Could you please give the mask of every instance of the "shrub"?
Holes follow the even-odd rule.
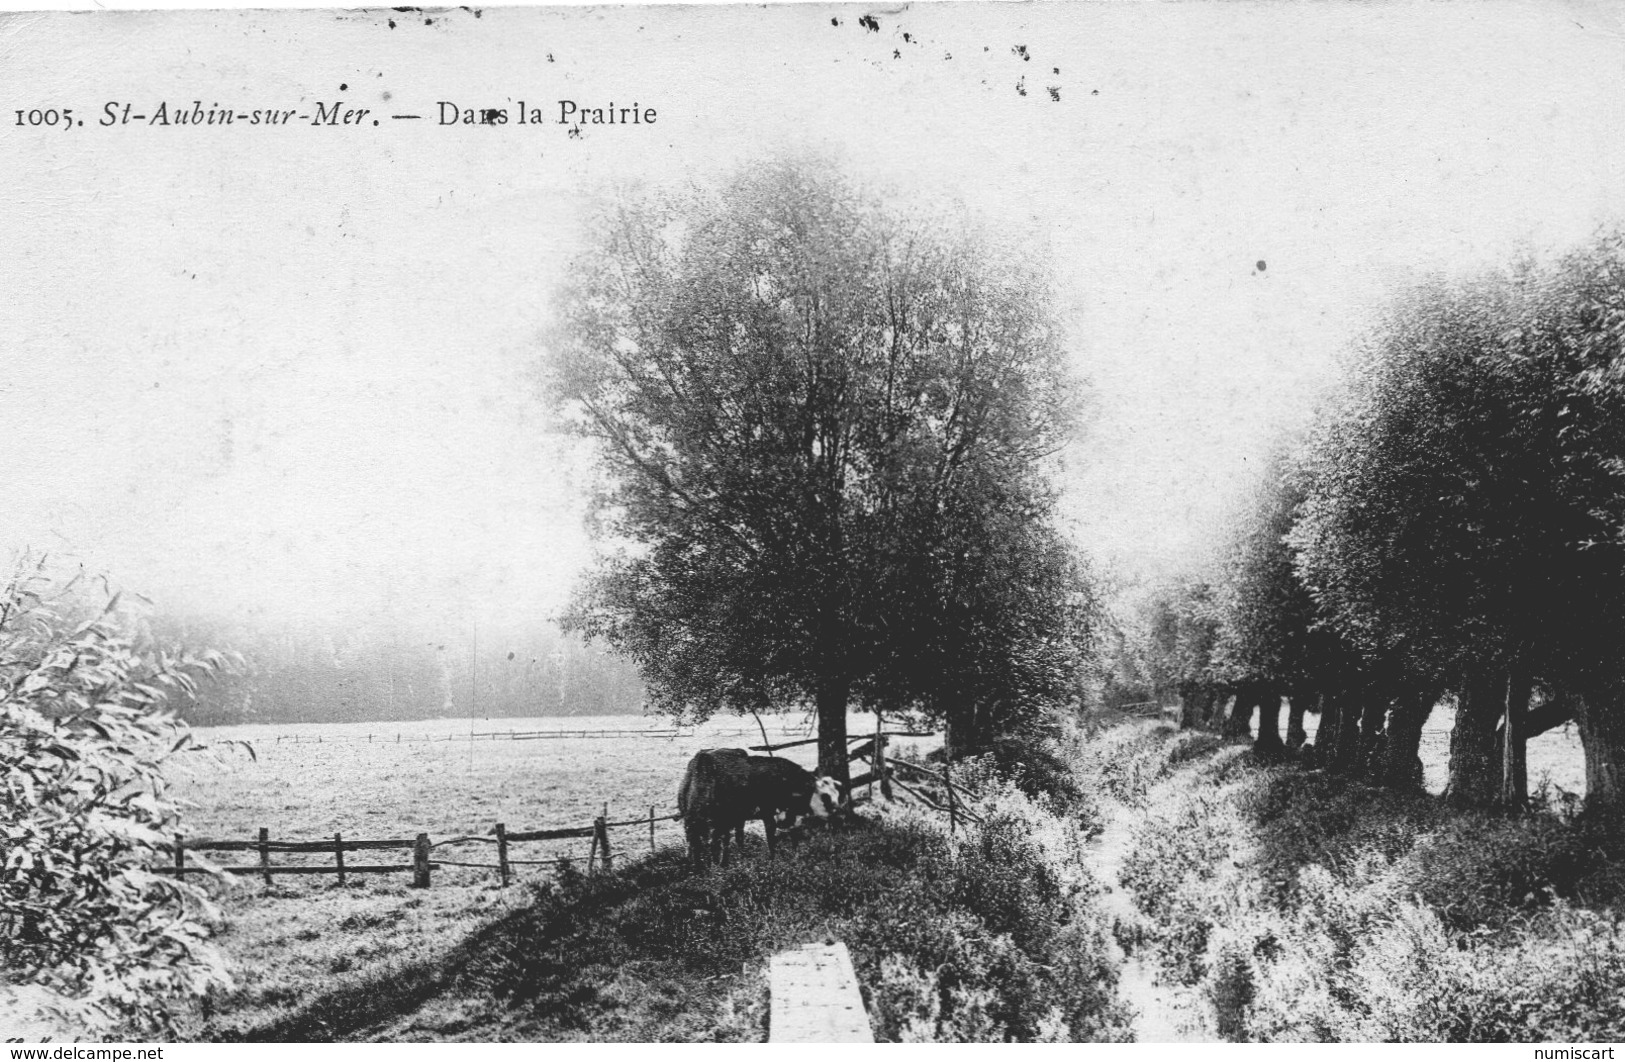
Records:
[[[1087,808],[1090,803],[1088,795],[1080,784],[1072,756],[1064,748],[1061,739],[1028,740],[1004,737],[994,743],[986,758],[991,773],[1056,813],[1065,813],[1071,810]]]
[[[1328,963],[1312,932],[1300,932],[1289,953],[1272,966],[1249,1018],[1261,1038],[1420,1042],[1530,1042],[1615,1041],[1625,1034],[1625,1005],[1618,988],[1625,980],[1625,928],[1616,914],[1602,914],[1560,906],[1531,922],[1511,941],[1451,931],[1432,910],[1402,899],[1380,906],[1367,902],[1360,935],[1338,963]]]
[[[1148,726],[1129,724],[1106,729],[1090,742],[1084,758],[1084,774],[1094,785],[1119,802],[1130,807],[1143,807],[1151,787],[1168,775],[1171,743],[1180,733],[1168,725]]]
[[[1225,935],[1220,938],[1210,962],[1210,972],[1207,993],[1214,1009],[1217,1029],[1227,1040],[1236,1041],[1244,1039],[1247,1031],[1247,1011],[1255,998],[1256,980],[1249,949],[1233,936]]]
[[[206,923],[215,915],[202,889],[149,873],[178,820],[176,806],[165,797],[162,761],[190,743],[190,733],[161,708],[168,697],[194,691],[193,673],[212,670],[222,659],[178,658],[140,647],[117,594],[86,618],[74,584],[59,587],[46,575],[42,562],[22,560],[0,598],[0,834],[5,846],[0,871],[0,962],[17,979],[43,986],[65,1000],[61,1020],[94,1031],[113,1032],[122,1026],[145,1036],[169,1031],[179,1008],[227,980],[221,958],[207,943]]]
[[[1120,882],[1134,892],[1137,905],[1150,921],[1145,932],[1169,971],[1182,983],[1195,984],[1207,974],[1210,938],[1215,927],[1230,917],[1233,909],[1251,899],[1253,888],[1239,879],[1239,869],[1253,848],[1244,815],[1237,808],[1232,790],[1188,783],[1185,774],[1157,788],[1151,808],[1137,828],[1119,874]],[[1243,748],[1229,745],[1214,762],[1229,762],[1247,754]]]
[[[1609,866],[1607,837],[1585,825],[1569,825],[1551,815],[1535,813],[1513,819],[1478,813],[1455,818],[1417,844],[1405,867],[1405,885],[1428,903],[1452,929],[1470,930],[1482,926],[1497,926],[1532,906],[1543,906],[1555,898],[1576,898],[1589,878]]]

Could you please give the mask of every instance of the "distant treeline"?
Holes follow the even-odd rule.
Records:
[[[242,657],[238,667],[206,683],[194,703],[177,706],[188,723],[205,726],[250,723],[383,721],[472,716],[493,717],[624,714],[641,712],[644,687],[631,664],[555,630],[480,645],[476,656],[470,640],[435,640],[365,631],[277,632],[224,631],[208,621],[154,621],[153,636],[161,644],[228,646]]]

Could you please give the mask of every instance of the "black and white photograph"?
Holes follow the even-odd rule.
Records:
[[[1625,1036],[1625,4],[1587,0],[676,4],[29,10],[0,10],[0,1029],[8,1059],[199,1060],[264,1044],[744,1043],[1502,1043],[1526,1059],[1607,1060]]]

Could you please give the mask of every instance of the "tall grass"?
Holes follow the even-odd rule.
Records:
[[[1198,987],[1212,1007],[1217,1027],[1231,1039],[1370,1041],[1618,1040],[1625,1032],[1625,925],[1614,906],[1621,892],[1617,850],[1592,829],[1545,812],[1514,817],[1452,812],[1430,796],[1389,793],[1290,765],[1261,765],[1245,747],[1198,748],[1185,735],[1143,730],[1116,742],[1138,762],[1114,762],[1115,782],[1144,810],[1121,874],[1145,918],[1147,940],[1170,977]]]

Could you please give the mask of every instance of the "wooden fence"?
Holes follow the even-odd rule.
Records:
[[[859,788],[866,788],[866,800],[874,801],[874,788],[878,784],[881,797],[892,800],[894,785],[918,803],[948,816],[950,833],[955,831],[961,818],[980,824],[985,816],[966,804],[966,800],[979,801],[983,798],[972,789],[952,780],[952,765],[945,759],[939,771],[906,759],[888,758],[886,752],[890,739],[897,737],[934,737],[936,732],[898,731],[882,731],[878,717],[876,733],[848,750],[848,763],[863,760],[869,768],[865,773],[851,779],[849,791],[855,794]],[[751,746],[751,751],[774,752],[816,743],[818,738],[809,738],[787,743]],[[899,770],[915,779],[912,785],[895,776]],[[938,791],[932,795],[923,791],[927,784],[934,784]],[[931,780],[922,784],[921,778]]]
[[[267,827],[261,827],[257,840],[188,839],[178,833],[172,846],[173,864],[148,868],[183,879],[187,873],[207,873],[205,866],[187,866],[186,852],[258,852],[257,864],[218,867],[223,872],[239,875],[260,875],[268,886],[276,874],[336,874],[342,886],[350,874],[413,872],[413,887],[429,888],[433,868],[445,866],[496,870],[504,887],[510,882],[514,866],[553,866],[575,860],[568,858],[522,859],[511,856],[510,845],[528,842],[591,838],[586,867],[590,873],[596,864],[607,870],[613,869],[613,853],[609,830],[647,825],[651,854],[655,849],[655,823],[678,819],[677,815],[656,815],[652,804],[647,817],[609,822],[607,804],[603,813],[587,826],[509,832],[504,823],[497,823],[488,835],[466,835],[433,842],[427,833],[419,833],[413,839],[346,840],[337,832],[331,841],[272,841]],[[495,847],[496,863],[436,858],[436,849],[466,844],[487,844]],[[346,852],[411,851],[411,862],[346,864]],[[272,864],[271,853],[332,854],[332,864]]]
[[[657,815],[655,805],[649,805],[647,817],[610,821],[608,804],[590,825],[509,832],[504,823],[497,823],[487,835],[461,835],[436,842],[423,832],[410,839],[347,840],[337,831],[331,841],[272,841],[268,827],[260,827],[257,840],[189,839],[177,833],[172,846],[173,864],[148,868],[183,879],[187,873],[208,873],[206,866],[187,866],[186,852],[257,852],[258,863],[218,867],[224,873],[262,876],[268,886],[277,874],[335,874],[342,886],[350,874],[413,872],[413,887],[429,887],[434,867],[454,867],[496,870],[503,886],[509,884],[515,866],[551,866],[575,861],[569,858],[521,859],[511,856],[510,845],[531,842],[591,838],[586,869],[613,870],[612,829],[647,826],[650,852],[656,851],[655,824],[679,819],[677,814]],[[848,762],[864,761],[869,769],[851,780],[849,791],[866,790],[854,803],[874,800],[877,785],[881,796],[891,801],[894,786],[920,804],[947,815],[951,833],[962,819],[980,824],[984,816],[968,803],[982,799],[974,790],[954,781],[948,761],[936,769],[909,760],[886,756],[890,739],[898,737],[934,737],[932,732],[884,731],[877,722],[876,732],[848,749]],[[496,863],[435,857],[439,848],[483,843],[495,847]],[[412,861],[364,864],[346,863],[346,853],[410,851]],[[272,853],[315,855],[332,854],[332,864],[272,864]],[[816,743],[817,737],[783,743],[751,746],[752,751],[776,752]],[[910,783],[896,776],[900,772],[912,778]]]

